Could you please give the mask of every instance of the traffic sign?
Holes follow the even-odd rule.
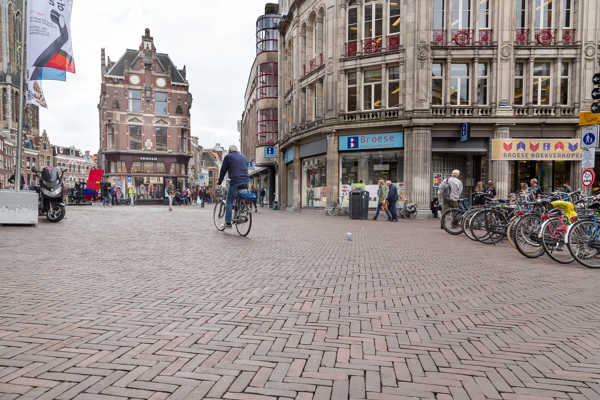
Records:
[[[600,124],[600,114],[595,114],[591,112],[580,112],[579,119],[579,126],[595,125]]]
[[[598,125],[589,125],[581,127],[582,141],[582,148],[594,148],[598,147]]]
[[[587,169],[583,171],[582,176],[582,183],[585,188],[593,186],[594,183],[596,178],[595,173],[593,169]]]
[[[582,169],[593,169],[595,166],[595,148],[587,148],[582,150]]]

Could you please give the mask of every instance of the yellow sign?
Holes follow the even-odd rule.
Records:
[[[582,151],[579,139],[492,139],[492,160],[538,161],[580,161],[582,158]]]
[[[595,114],[591,112],[580,112],[579,119],[579,125],[582,126],[593,125],[600,124],[600,114]]]

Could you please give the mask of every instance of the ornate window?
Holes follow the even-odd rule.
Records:
[[[357,97],[358,92],[357,77],[357,72],[348,72],[346,76],[347,84],[347,112],[358,111],[357,104],[358,106]]]
[[[470,103],[469,68],[469,64],[463,63],[458,64],[451,64],[450,71],[450,105],[467,105]]]
[[[560,65],[560,105],[569,105],[569,97],[570,77],[569,79],[570,66],[569,62],[561,62]]]
[[[353,56],[357,54],[358,33],[359,29],[358,24],[358,7],[352,7],[348,9],[347,32],[346,56]]]
[[[167,93],[163,92],[155,92],[155,113],[159,115],[167,115],[168,113],[168,97]]]
[[[397,107],[400,105],[400,70],[399,66],[390,66],[387,71],[388,73],[388,108]]]
[[[382,46],[383,26],[383,4],[371,1],[365,4],[364,9],[364,49],[365,53],[374,53],[380,50]]]
[[[380,68],[376,69],[364,71],[363,79],[363,110],[369,110],[382,108],[382,73]]]
[[[514,96],[513,103],[515,105],[524,105],[524,62],[516,62],[515,65]]]
[[[141,102],[142,100],[142,95],[141,90],[136,90],[130,89],[129,92],[129,111],[132,112],[140,113],[142,110]]]
[[[444,105],[444,64],[440,63],[432,63],[432,94],[431,105]]]
[[[550,105],[551,91],[551,62],[536,62],[534,65],[534,73],[532,85],[533,103],[535,105]]]
[[[167,128],[165,127],[157,127],[155,128],[156,142],[156,150],[159,151],[167,151]]]
[[[130,146],[129,146],[131,150],[141,150],[142,148],[142,127],[138,125],[129,125],[129,138]]]
[[[489,63],[478,63],[477,66],[478,70],[477,87],[477,98],[478,104],[483,105],[488,105],[488,89],[489,67]]]

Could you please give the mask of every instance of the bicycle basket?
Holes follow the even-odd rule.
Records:
[[[239,196],[245,200],[253,202],[254,201],[258,198],[257,197],[255,193],[245,189],[239,191]]]

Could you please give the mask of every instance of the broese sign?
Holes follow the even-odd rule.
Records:
[[[361,135],[343,136],[339,136],[339,150],[343,151],[364,150],[371,149],[398,148],[403,148],[403,133],[398,132],[396,133],[374,134]]]

